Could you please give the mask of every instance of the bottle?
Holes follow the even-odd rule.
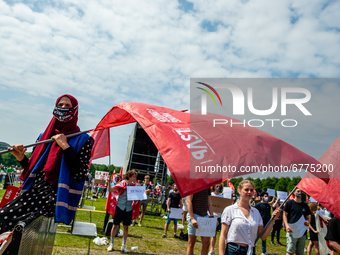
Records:
[[[135,247],[131,247],[132,252],[134,250],[138,250],[140,248],[137,246],[133,246]]]

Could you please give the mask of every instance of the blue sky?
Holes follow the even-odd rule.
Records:
[[[29,144],[44,130],[50,119],[55,99],[64,92],[74,95],[80,102],[80,119],[79,126],[83,129],[93,128],[110,108],[119,102],[142,102],[180,110],[190,108],[190,78],[215,78],[328,77],[339,78],[340,60],[339,46],[340,34],[339,1],[202,1],[168,1],[163,0],[147,1],[99,1],[95,0],[33,1],[0,1],[0,108],[1,114],[0,141]],[[112,139],[112,164],[122,165],[125,157],[127,142],[133,125],[111,129]],[[308,150],[308,142],[299,149]],[[98,162],[108,163],[106,158]]]

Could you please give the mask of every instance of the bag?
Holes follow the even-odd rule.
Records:
[[[111,232],[113,225],[113,219],[109,220],[106,226],[105,231],[105,235],[107,236],[111,236]],[[115,236],[117,237],[120,230],[120,225],[118,228]]]
[[[181,240],[188,241],[188,233],[184,234],[182,230],[181,231],[179,238]]]
[[[167,197],[165,197],[165,199],[162,204],[162,208],[163,210],[167,210],[167,203],[166,205],[167,201]]]

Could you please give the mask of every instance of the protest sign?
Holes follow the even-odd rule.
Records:
[[[226,207],[233,204],[233,200],[232,199],[228,199],[223,197],[210,196],[212,204],[213,210],[213,212],[218,213],[222,213],[225,207]]]
[[[147,199],[147,195],[145,193],[145,187],[147,186],[127,186],[127,199],[128,201],[139,200],[143,200]]]
[[[273,189],[269,189],[268,187],[267,192],[268,192],[268,196],[273,197],[275,197],[275,190]]]
[[[277,194],[280,201],[285,200],[287,197],[287,192],[281,191],[277,191]]]
[[[231,193],[232,195],[232,189],[229,187],[224,187],[223,190],[223,196],[226,198],[231,199],[232,197]]]
[[[182,219],[182,217],[183,209],[177,208],[170,208],[170,213],[169,218],[172,219]]]
[[[197,228],[196,232],[196,236],[211,237],[215,236],[216,228],[217,218],[213,218],[197,217],[198,228]]]

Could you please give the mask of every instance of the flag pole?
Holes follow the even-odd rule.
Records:
[[[263,229],[262,231],[257,237],[254,243],[255,245],[257,242],[263,234],[269,225],[270,223],[274,218],[274,216],[271,217],[271,218]],[[282,208],[288,200],[293,193],[294,193],[297,188],[297,186],[294,187],[294,188],[287,197],[284,201],[279,207],[278,209],[282,209]]]
[[[34,143],[26,145],[23,147],[26,148],[33,147],[41,144],[50,143],[54,141],[53,139],[49,139],[47,140],[41,141]],[[66,134],[66,138],[69,138],[83,134],[91,132],[93,132],[93,129],[89,129],[91,130],[83,131],[82,131],[75,133],[67,135]],[[10,150],[6,150],[0,151],[0,155],[3,154],[4,154],[14,151],[14,149],[8,149]]]

